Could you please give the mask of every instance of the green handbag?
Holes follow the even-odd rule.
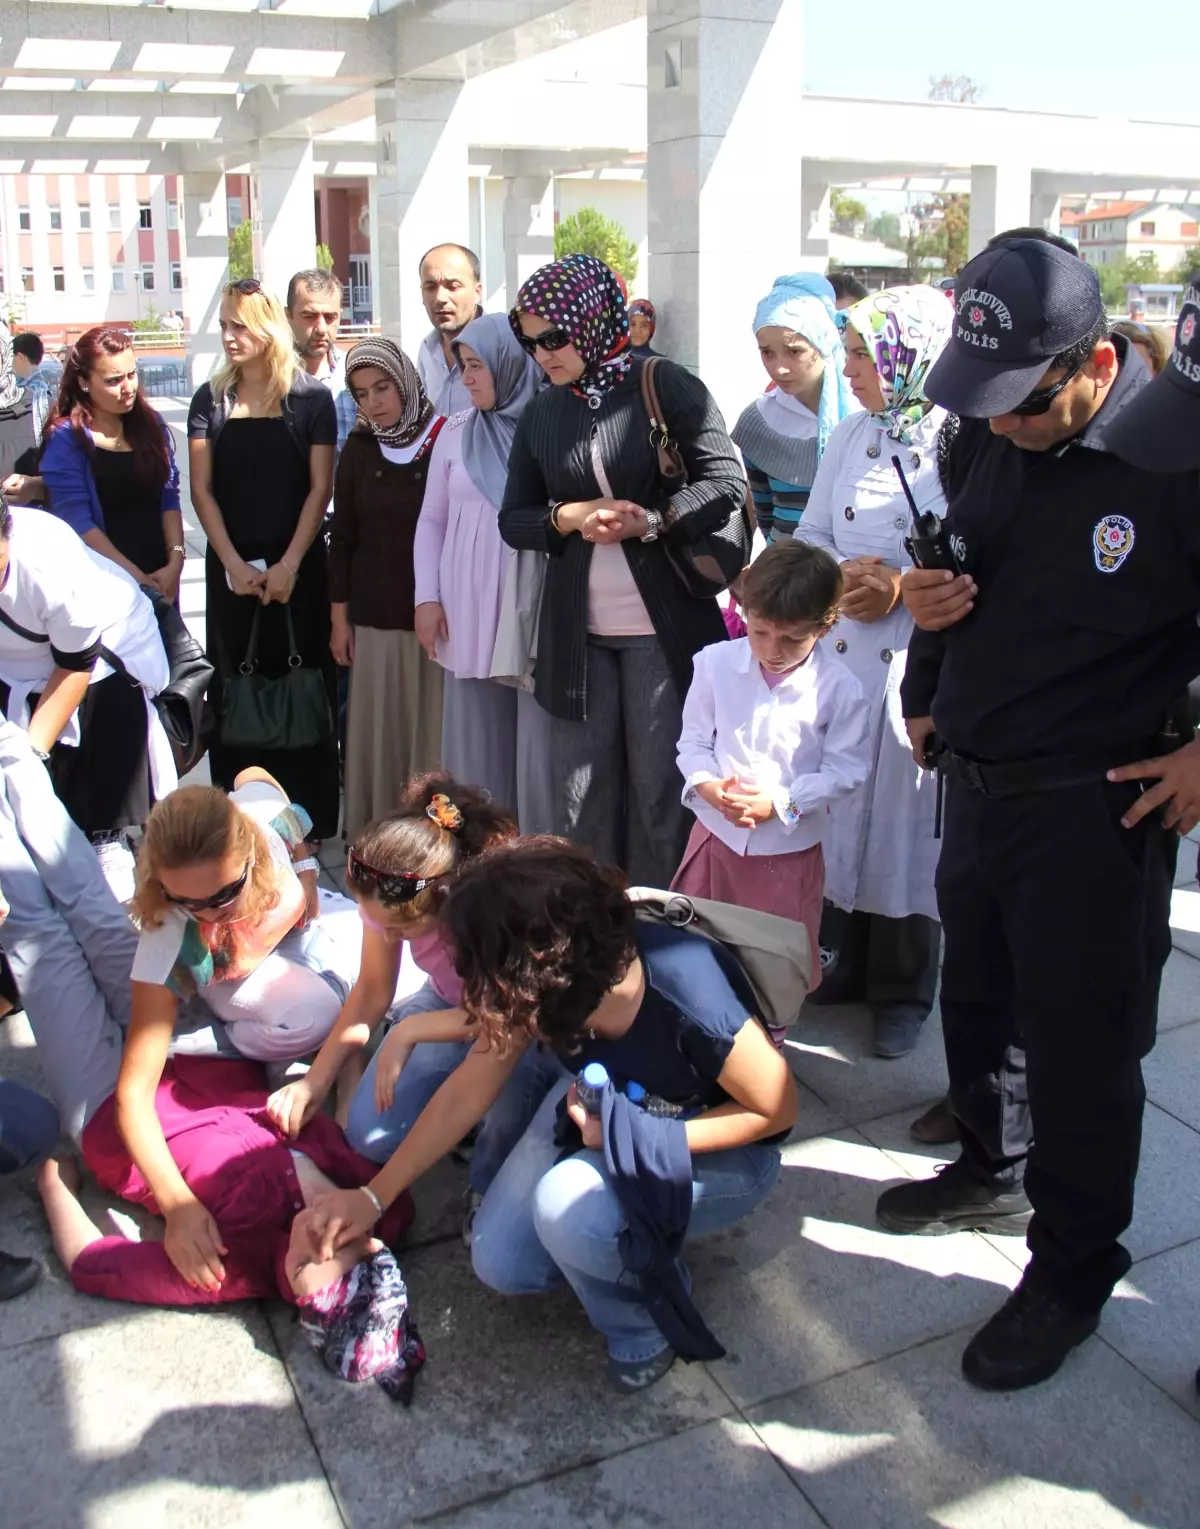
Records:
[[[222,689],[221,740],[229,748],[265,750],[296,750],[314,747],[331,737],[333,721],[325,684],[319,670],[303,666],[297,646],[290,604],[285,606],[289,644],[288,673],[273,680],[259,675],[257,653],[262,606],[254,612],[247,650],[238,673],[227,680]]]

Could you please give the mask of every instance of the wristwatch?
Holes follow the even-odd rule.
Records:
[[[658,539],[662,528],[662,517],[660,513],[652,509],[648,509],[644,511],[647,526],[647,530],[640,539],[643,542],[652,542]]]

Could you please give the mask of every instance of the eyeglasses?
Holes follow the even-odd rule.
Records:
[[[1024,401],[1008,411],[1009,414],[1020,417],[1033,417],[1045,414],[1049,409],[1053,401],[1081,370],[1084,363],[1082,361],[1056,383],[1044,389],[1033,392]]]
[[[261,282],[256,278],[244,278],[229,282],[225,289],[226,294],[238,293],[245,296],[260,294],[264,291]]]
[[[550,352],[555,352],[561,350],[572,343],[572,337],[566,329],[560,326],[555,326],[536,336],[530,336],[522,333],[517,336],[520,345],[531,357],[539,348]]]
[[[350,847],[347,858],[347,877],[350,883],[360,891],[370,894],[378,894],[383,902],[396,904],[411,902],[425,889],[440,880],[438,876],[422,877],[412,872],[386,873],[371,866]]]
[[[220,909],[230,906],[239,898],[247,883],[254,862],[248,861],[241,875],[235,880],[207,898],[192,898],[173,895],[163,888],[163,897],[169,903],[195,913]]]

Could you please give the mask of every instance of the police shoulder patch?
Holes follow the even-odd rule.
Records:
[[[1110,515],[1102,518],[1095,527],[1093,535],[1093,549],[1096,566],[1102,573],[1113,573],[1119,569],[1133,548],[1135,541],[1135,528],[1128,518],[1118,515]]]

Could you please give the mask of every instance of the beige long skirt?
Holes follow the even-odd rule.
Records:
[[[443,669],[426,657],[413,632],[385,630],[356,626],[354,660],[351,672],[344,774],[344,837],[351,842],[370,821],[396,809],[408,777],[440,768],[443,697]]]

